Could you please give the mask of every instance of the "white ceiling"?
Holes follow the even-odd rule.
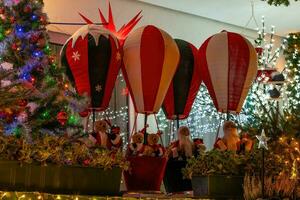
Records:
[[[208,18],[227,23],[235,25],[244,27],[250,18],[251,14],[251,0],[140,0],[140,1],[159,6],[183,12],[199,16]],[[261,16],[265,16],[266,28],[270,28],[271,25],[274,25],[276,30],[276,34],[283,36],[290,32],[300,31],[300,2],[296,2],[292,1],[290,7],[281,6],[277,7],[273,6],[269,6],[267,3],[260,0],[253,0],[254,4],[254,14],[259,26],[261,26]],[[248,27],[254,29],[256,28],[255,22],[252,20]]]

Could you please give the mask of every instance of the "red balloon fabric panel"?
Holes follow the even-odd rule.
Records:
[[[197,55],[198,51],[196,47],[189,43],[183,40],[175,39],[175,41],[179,49],[180,55],[180,59],[177,70],[174,76],[167,93],[163,103],[163,110],[167,118],[171,120],[180,119],[184,119],[188,117],[197,94],[202,80],[201,75],[200,68]]]
[[[130,33],[125,42],[123,48],[124,54],[123,61],[124,65],[122,70],[134,104],[136,112],[149,114],[152,113],[157,113],[161,106],[173,76],[176,70],[179,59],[179,53],[177,45],[170,35],[154,26],[149,25],[149,26],[142,27]]]
[[[93,25],[86,25],[76,32],[67,42],[63,48],[62,53],[62,62],[67,68],[67,74],[69,78],[74,84],[79,95],[83,95],[85,94],[90,97],[90,107],[97,110],[104,110],[108,107],[111,96],[120,67],[121,63],[121,51],[117,39],[108,31],[99,26]]]
[[[218,111],[223,112],[234,112],[238,113],[241,111],[243,104],[253,80],[255,79],[257,71],[257,55],[255,49],[247,39],[237,33],[227,32],[225,31],[214,35],[206,40],[200,48],[199,51],[199,55],[201,70],[203,76],[203,80]]]

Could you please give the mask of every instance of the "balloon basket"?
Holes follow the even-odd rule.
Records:
[[[128,159],[126,160],[130,162],[130,170],[128,171],[124,171],[124,176],[125,182],[127,189],[128,192],[133,192],[148,191],[155,192],[160,191],[161,184],[163,179],[167,162],[167,158],[153,157],[148,157],[144,156],[140,157],[134,157],[130,156],[126,158]]]
[[[166,169],[163,181],[164,181],[164,185],[167,193],[176,193],[188,191],[192,191],[192,184],[190,179],[185,179],[183,178],[182,169],[186,167],[187,161],[183,160],[181,160],[169,159],[167,163]]]

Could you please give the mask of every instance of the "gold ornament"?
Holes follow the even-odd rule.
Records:
[[[8,28],[5,32],[6,37],[7,36],[11,34],[12,30],[10,27],[9,30]]]

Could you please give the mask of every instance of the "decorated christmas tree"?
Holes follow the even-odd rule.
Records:
[[[6,90],[2,95],[0,108],[1,114],[0,118],[3,125],[5,134],[13,134],[20,136],[23,134],[30,136],[37,136],[44,133],[64,134],[74,132],[78,133],[82,131],[77,114],[81,110],[83,105],[73,93],[63,75],[64,69],[58,66],[49,46],[49,37],[46,31],[46,26],[48,23],[46,14],[42,12],[43,4],[43,0],[5,0],[0,2],[0,48],[1,70],[1,90]],[[20,92],[18,88],[23,88]],[[30,91],[30,96],[26,92]]]

